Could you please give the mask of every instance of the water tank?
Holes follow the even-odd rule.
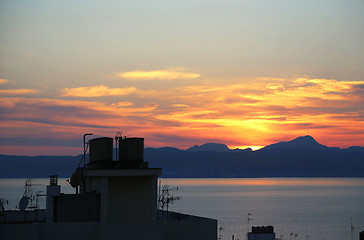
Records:
[[[97,138],[89,140],[89,146],[90,150],[89,155],[90,163],[92,163],[102,161],[112,161],[113,153],[113,138],[105,137],[100,137],[102,138]]]
[[[144,138],[138,138],[134,137],[136,138],[125,138],[120,140],[119,143],[119,160],[123,162],[144,162]]]
[[[272,226],[256,226],[254,227],[253,225],[252,229],[252,233],[274,233],[274,227]]]

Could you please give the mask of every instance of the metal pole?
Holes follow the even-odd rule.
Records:
[[[84,161],[84,168],[86,165],[86,150],[87,152],[86,143],[86,136],[90,135],[94,135],[91,133],[87,133],[83,135],[83,141],[84,147],[83,145],[84,149],[83,157]]]

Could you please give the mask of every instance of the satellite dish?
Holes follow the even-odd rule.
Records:
[[[72,175],[70,181],[70,185],[75,188],[80,185],[82,178],[82,168],[77,168],[75,172]]]
[[[20,199],[19,204],[19,209],[21,210],[25,210],[27,208],[28,204],[28,197],[24,196]]]

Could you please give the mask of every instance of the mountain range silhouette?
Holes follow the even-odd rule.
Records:
[[[356,146],[344,149],[333,147],[328,147],[319,143],[312,136],[302,136],[287,142],[281,142],[270,145],[256,151],[249,149],[229,149],[225,144],[217,143],[207,143],[200,146],[196,145],[185,150],[170,147],[156,148],[145,148],[144,155],[150,167],[162,168],[162,177],[203,178],[232,178],[255,177],[364,177],[364,147]],[[80,160],[81,156],[36,156],[32,157],[26,156],[0,155],[0,178],[22,177],[47,177],[51,174],[57,174],[61,177],[70,177]]]

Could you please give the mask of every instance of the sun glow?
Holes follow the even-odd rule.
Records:
[[[264,148],[266,146],[229,146],[230,149],[240,149],[242,150],[250,148],[251,149],[254,151]]]
[[[345,82],[334,80],[302,78],[298,79],[278,79],[249,81],[245,83],[220,86],[216,85],[191,85],[161,90],[132,87],[118,88],[101,85],[62,89],[63,95],[57,98],[31,98],[23,91],[24,96],[16,97],[17,91],[13,91],[14,96],[0,97],[0,107],[2,111],[0,126],[2,133],[16,136],[17,131],[20,137],[29,131],[29,136],[46,136],[63,132],[70,134],[82,134],[85,128],[104,135],[112,135],[119,130],[127,130],[129,135],[141,136],[147,139],[147,145],[151,147],[161,147],[168,146],[180,148],[187,148],[197,144],[212,142],[224,143],[232,149],[236,148],[257,150],[267,145],[305,135],[312,135],[324,145],[346,147],[363,144],[364,132],[363,125],[364,117],[361,103],[364,101],[362,93],[362,82]],[[35,134],[30,130],[38,129]],[[88,97],[94,97],[91,101]]]

